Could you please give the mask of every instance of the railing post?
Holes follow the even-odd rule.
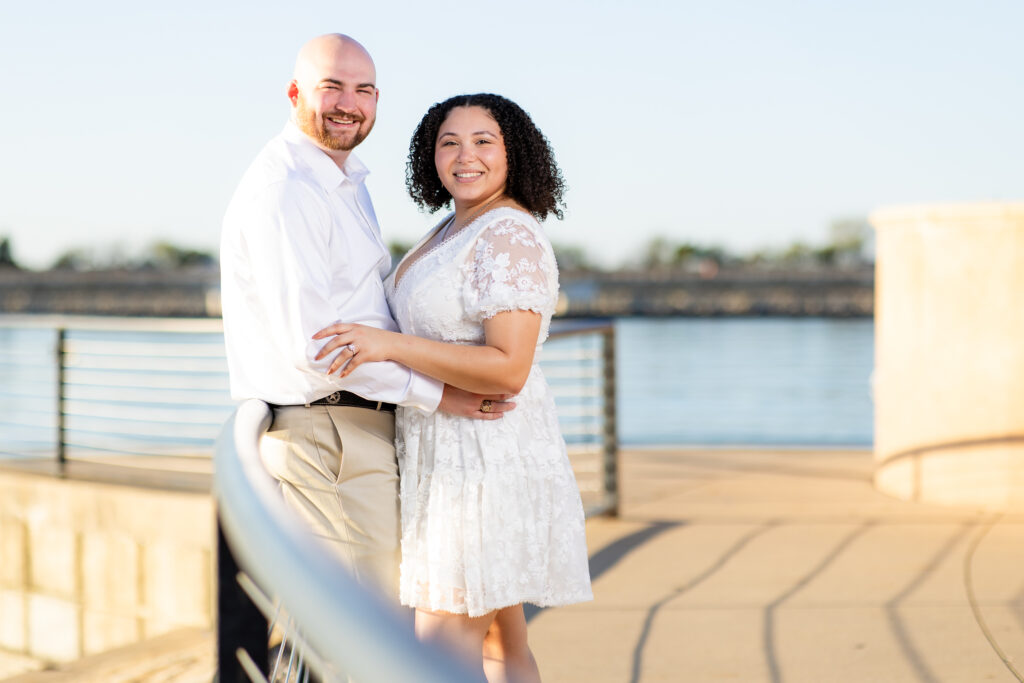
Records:
[[[603,332],[603,378],[604,400],[603,467],[603,483],[607,504],[607,514],[617,516],[619,512],[619,489],[617,419],[616,364],[615,333],[614,321]]]
[[[66,463],[65,434],[65,367],[66,363],[65,352],[66,328],[59,326],[56,330],[56,347],[55,352],[56,360],[56,456],[58,464],[62,471]]]
[[[218,514],[217,534],[217,683],[248,683],[250,679],[239,659],[239,652],[243,650],[265,677],[269,673],[268,646],[268,621],[238,583],[239,568],[225,537]]]

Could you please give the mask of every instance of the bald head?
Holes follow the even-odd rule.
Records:
[[[350,151],[368,135],[375,121],[376,106],[379,93],[376,87],[376,75],[374,63],[366,49],[351,37],[340,34],[327,34],[310,40],[301,49],[297,58],[293,78],[289,85],[288,96],[292,106],[292,118],[302,131],[309,137],[341,167],[344,163]]]
[[[309,41],[300,49],[296,62],[293,78],[302,87],[317,80],[325,70],[329,70],[341,65],[348,65],[352,68],[361,68],[372,76],[371,80],[375,84],[376,80],[375,67],[372,59],[368,52],[359,42],[344,34],[333,33],[316,37]]]

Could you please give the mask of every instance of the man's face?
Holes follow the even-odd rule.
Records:
[[[326,152],[348,152],[364,140],[371,130],[375,122],[378,93],[375,83],[375,70],[371,61],[360,51],[345,47],[325,53],[314,66],[312,78],[293,82],[291,92],[296,124]]]

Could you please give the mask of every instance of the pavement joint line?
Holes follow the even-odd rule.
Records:
[[[964,558],[963,569],[964,584],[970,606],[975,619],[985,638],[1010,672],[1020,681],[1024,683],[1024,677],[1017,669],[998,643],[988,627],[982,613],[974,591],[972,569],[975,552],[989,532],[1000,522],[1002,515],[996,513],[975,535]]]

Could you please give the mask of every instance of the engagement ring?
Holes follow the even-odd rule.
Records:
[[[492,409],[492,401],[486,399],[481,402],[480,411],[486,413],[490,413]]]

